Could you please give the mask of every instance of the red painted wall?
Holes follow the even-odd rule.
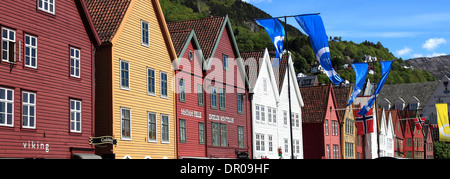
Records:
[[[241,79],[241,75],[237,67],[235,59],[236,55],[232,47],[231,38],[227,29],[225,29],[220,39],[220,41],[214,56],[215,58],[212,63],[211,69],[207,73],[204,85],[206,86],[206,92],[205,97],[207,137],[206,136],[207,153],[207,157],[224,158],[236,158],[236,150],[248,152],[251,157],[251,129],[250,125],[251,121],[250,116],[250,111],[248,98],[248,94],[245,89],[244,83]],[[208,77],[213,73],[217,73],[215,80],[212,84],[219,88],[226,88],[226,110],[220,110],[220,106],[219,89],[217,96],[217,109],[211,109],[211,101],[210,88],[208,85],[212,79]],[[227,133],[228,147],[222,147],[219,141],[219,146],[213,146],[212,139],[212,122],[227,124]],[[245,148],[238,148],[238,126],[243,126],[245,133],[244,137],[245,139]],[[237,93],[246,93],[246,98],[244,98],[243,110],[243,114],[238,114],[237,105]],[[229,71],[223,70],[222,61],[223,54],[228,55],[230,71],[233,66],[234,70],[234,74]],[[214,115],[227,117],[235,119],[233,122],[227,122],[211,120],[209,119],[209,115]],[[220,72],[222,72],[222,76],[220,76]]]
[[[92,56],[93,46],[79,12],[75,1],[57,1],[55,8],[55,15],[38,10],[36,1],[0,1],[0,26],[16,30],[16,61],[21,60],[11,67],[10,63],[0,61],[0,87],[14,90],[14,127],[0,126],[0,158],[70,158],[72,153],[94,153],[94,149],[87,140],[94,135],[93,124],[93,65]],[[36,92],[36,129],[26,129],[22,127],[22,95],[23,91]],[[25,34],[37,36],[37,69],[28,68],[24,66],[25,52]],[[70,99],[82,100],[81,115],[82,120],[81,133],[70,132]],[[70,77],[70,47],[75,47],[81,49],[81,78]]]
[[[342,152],[340,146],[340,126],[338,122],[337,131],[337,135],[333,135],[332,128],[332,121],[338,121],[338,119],[336,111],[332,110],[331,112],[329,109],[335,109],[334,100],[333,101],[332,91],[328,93],[328,98],[325,117],[322,123],[302,123],[303,127],[303,139],[304,155],[304,159],[327,159],[327,153],[326,146],[329,145],[330,157],[334,160],[333,151],[333,145],[337,145],[339,150],[339,158],[341,158],[341,154]],[[325,121],[328,120],[328,135],[326,135],[326,130]]]
[[[193,41],[191,41],[182,57],[185,58],[180,61],[180,71],[176,71],[176,91],[178,92],[179,88],[179,79],[184,79],[185,82],[186,98],[185,102],[181,102],[179,93],[176,94],[177,114],[177,154],[178,158],[185,157],[206,157],[206,144],[199,144],[199,123],[205,124],[206,129],[205,118],[205,105],[201,106],[198,101],[198,85],[203,83],[202,77],[203,75],[201,63],[203,61],[195,54],[194,50],[198,48],[193,45]],[[182,142],[180,138],[180,119],[186,120],[186,141]],[[189,54],[190,50],[194,56],[192,61],[189,61]],[[197,111],[197,115],[201,113],[200,118],[193,113]],[[193,115],[190,115],[191,111]]]

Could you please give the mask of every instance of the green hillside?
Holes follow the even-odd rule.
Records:
[[[254,22],[254,19],[271,17],[270,15],[248,3],[237,0],[160,0],[160,2],[167,22],[205,18],[211,15],[216,16],[223,16],[228,15],[232,23],[237,43],[241,52],[261,50],[267,47],[270,50],[274,50],[271,40],[264,30]],[[351,41],[342,40],[342,37],[331,37],[329,42],[333,66],[341,77],[354,83],[355,77],[353,70],[343,68],[343,64],[354,62],[361,62],[364,55],[374,56],[383,60],[396,60],[386,84],[392,84],[413,83],[429,81],[435,81],[436,79],[426,71],[414,70],[403,68],[401,64],[407,64],[402,59],[398,59],[386,48],[379,42],[375,43],[366,41],[358,44]],[[297,73],[302,72],[311,75],[310,71],[311,65],[316,63],[315,55],[311,47],[308,37],[293,26],[288,25],[287,31],[289,38],[289,49],[292,53],[295,64],[295,69]],[[317,74],[321,83],[330,83],[325,75],[321,74]],[[377,80],[381,78],[381,69],[379,65],[376,65]],[[374,76],[368,75],[372,82]]]

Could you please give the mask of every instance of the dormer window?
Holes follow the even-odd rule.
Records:
[[[55,0],[38,0],[38,9],[51,14],[55,14]]]

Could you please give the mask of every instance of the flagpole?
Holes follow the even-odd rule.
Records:
[[[376,133],[377,141],[377,146],[378,152],[377,150],[378,156],[379,158],[380,156],[380,137],[379,135],[380,133],[378,125],[378,112],[377,108],[378,110],[377,103],[377,94],[375,94],[375,100],[374,104],[376,117],[375,119],[376,119],[375,121],[377,125],[376,124],[377,128],[377,135]],[[374,76],[374,81],[376,81],[376,70],[375,61],[379,61],[377,60],[379,59],[375,60],[374,58],[373,62]]]
[[[289,52],[288,43],[287,24],[287,17],[289,16],[284,16],[285,24],[285,29],[284,27],[285,32],[286,44],[287,58],[286,68],[287,72],[287,80],[288,89],[289,111],[288,115],[290,119],[290,129],[291,147],[291,159],[295,159],[294,154],[293,135],[293,122],[291,110],[291,101],[290,82],[290,77],[289,58]],[[283,53],[282,51],[281,53]],[[281,62],[281,59],[280,60]]]

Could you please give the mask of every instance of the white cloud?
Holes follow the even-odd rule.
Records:
[[[403,56],[408,54],[412,52],[413,50],[407,47],[402,48],[404,49],[398,50],[396,52],[397,56]]]
[[[433,57],[437,57],[439,56],[448,55],[445,53],[434,53],[425,55],[421,54],[413,54],[412,57],[414,58],[427,57],[431,57],[429,58]]]
[[[432,50],[433,50],[440,47],[441,44],[444,44],[448,42],[443,38],[433,38],[426,40],[426,42],[421,46],[424,48],[431,51]]]

